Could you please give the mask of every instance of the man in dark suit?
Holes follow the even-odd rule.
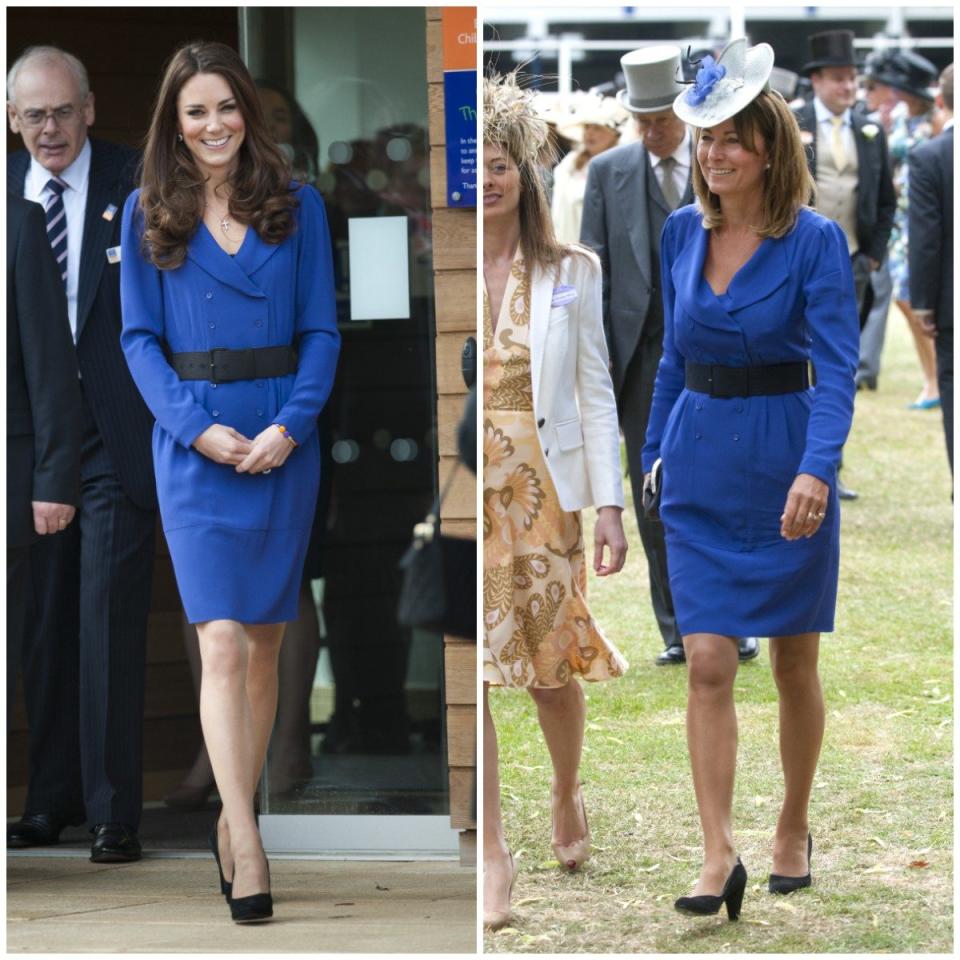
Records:
[[[604,324],[610,351],[612,376],[640,533],[648,564],[652,605],[666,649],[656,658],[659,665],[685,662],[670,591],[662,523],[643,517],[641,458],[663,338],[663,308],[660,281],[659,239],[665,220],[674,208],[691,202],[691,136],[684,123],[673,113],[672,104],[680,89],[676,81],[680,73],[680,49],[670,46],[654,46],[631,52],[621,59],[627,88],[619,94],[620,103],[634,114],[640,139],[597,155],[589,165],[580,239],[599,255],[603,270],[603,302]],[[760,650],[754,637],[740,640],[740,659],[751,659]]]
[[[69,331],[64,288],[48,241],[43,208],[11,194],[7,199],[7,678],[8,719],[13,707],[27,619],[26,598],[30,589],[30,549],[39,536],[59,533],[71,524],[79,498],[80,400],[76,359]]]
[[[885,133],[881,125],[871,122],[852,109],[856,100],[857,76],[853,31],[833,30],[809,36],[810,60],[802,69],[803,74],[810,77],[814,92],[813,100],[798,110],[796,114],[807,149],[810,170],[817,184],[816,205],[818,212],[837,222],[845,234],[849,250],[862,326],[869,311],[868,293],[871,272],[877,270],[886,257],[896,206]],[[840,499],[855,499],[857,495],[841,483],[838,476],[837,486]]]
[[[55,844],[64,825],[89,821],[94,835],[90,859],[100,863],[140,858],[139,825],[142,807],[142,743],[146,633],[152,572],[156,503],[150,444],[152,419],[131,378],[120,348],[119,249],[120,211],[133,184],[137,155],[127,148],[89,139],[86,130],[94,122],[94,101],[82,63],[52,46],[30,48],[15,62],[8,77],[8,118],[12,131],[22,135],[26,149],[8,157],[8,191],[44,205],[47,235],[64,285],[80,376],[80,497],[75,524],[39,543],[32,553],[36,608],[34,633],[24,655],[24,685],[30,732],[30,781],[23,819],[8,827],[8,847]]]
[[[953,229],[953,63],[940,74],[940,97],[947,120],[941,133],[936,137],[915,147],[909,156],[909,196],[908,251],[911,306],[924,328],[935,340],[938,382],[949,463],[953,473],[953,270],[954,252]]]

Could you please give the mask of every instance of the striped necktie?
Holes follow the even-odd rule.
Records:
[[[67,279],[67,263],[68,233],[65,206],[63,200],[63,192],[67,187],[66,182],[54,176],[48,182],[45,189],[49,191],[51,195],[46,208],[46,223],[47,235],[61,274],[65,287]]]

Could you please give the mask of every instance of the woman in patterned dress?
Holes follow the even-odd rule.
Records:
[[[578,774],[585,719],[584,696],[574,676],[600,681],[622,675],[627,662],[600,632],[585,603],[586,565],[580,510],[595,503],[599,508],[594,541],[593,569],[602,577],[620,570],[627,550],[620,517],[623,506],[617,417],[601,320],[601,274],[596,256],[580,247],[562,247],[554,236],[539,167],[548,133],[512,77],[487,79],[484,97],[484,666],[484,921],[491,930],[506,924],[516,868],[504,837],[500,806],[497,740],[488,701],[489,685],[528,689],[534,699],[554,769],[552,800],[553,848],[562,867],[575,871],[589,856],[589,835]]]

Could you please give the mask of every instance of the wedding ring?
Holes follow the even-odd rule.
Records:
[[[271,472],[272,468],[265,469],[267,470],[262,471],[264,475],[268,474]]]
[[[807,520],[821,520],[825,517],[825,513],[815,513],[809,512],[807,516]]]

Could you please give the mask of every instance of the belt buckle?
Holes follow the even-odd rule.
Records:
[[[219,383],[216,374],[217,354],[226,352],[224,348],[216,348],[209,351],[210,360],[209,364],[210,382],[213,383]]]

